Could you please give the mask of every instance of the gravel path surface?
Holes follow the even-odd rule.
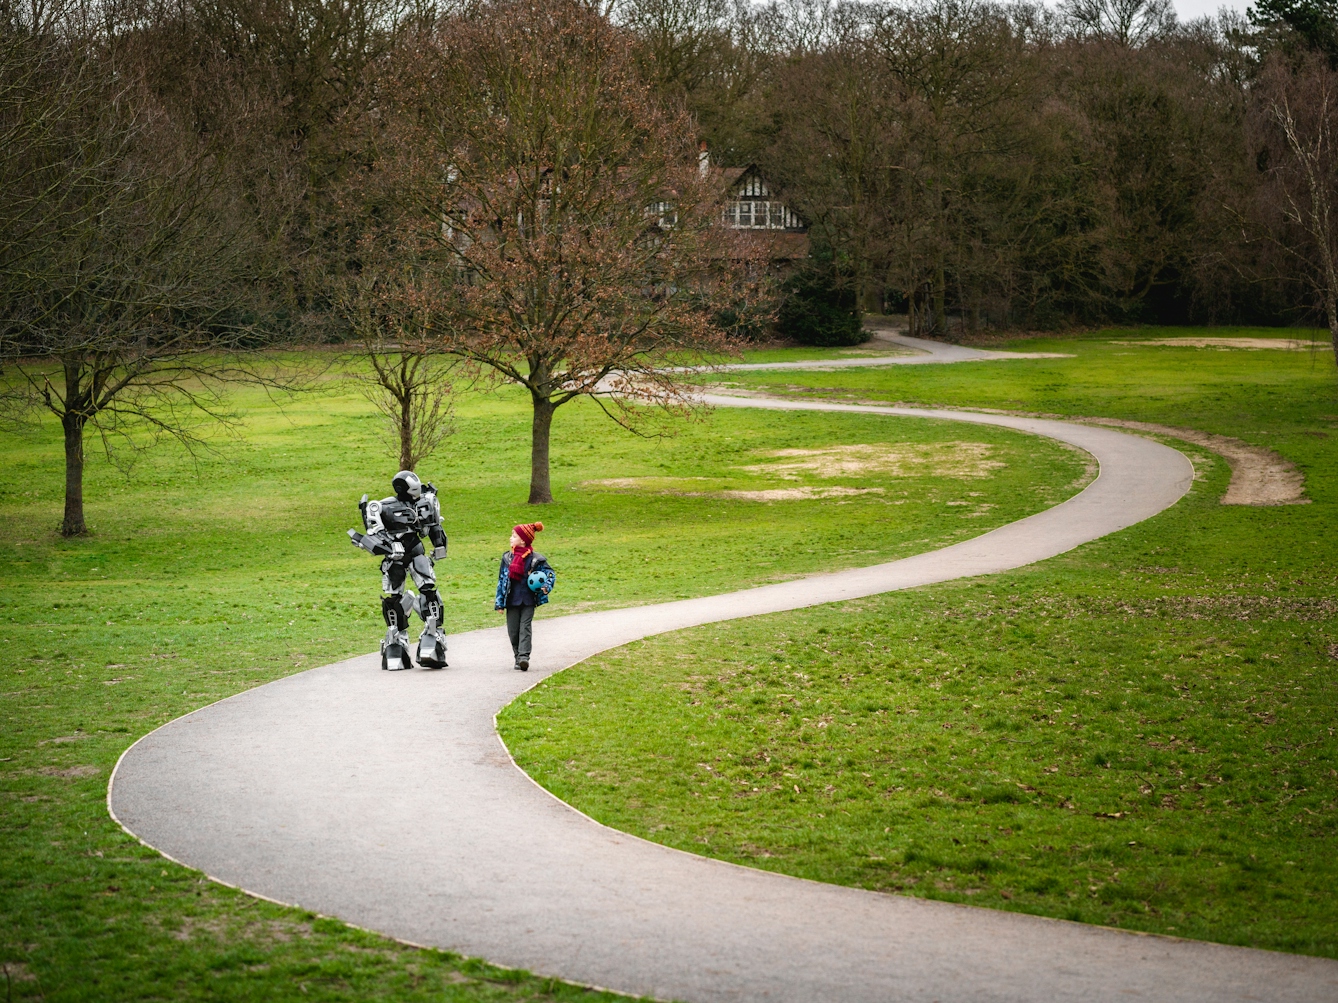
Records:
[[[1191,464],[1176,450],[1111,429],[1012,416],[713,397],[715,405],[870,413],[1001,425],[1069,442],[1097,456],[1101,474],[1084,492],[1049,510],[951,547],[904,560],[700,599],[535,621],[537,657],[529,674],[515,673],[501,628],[452,637],[448,670],[383,673],[372,654],[301,673],[219,702],[158,729],[127,750],[113,775],[107,800],[114,817],[150,846],[223,882],[400,938],[582,983],[668,999],[695,1001],[1057,1001],[1332,1001],[1338,998],[1338,964],[1324,960],[1178,940],[820,884],[697,857],[604,828],[548,794],[516,768],[494,731],[494,713],[543,677],[613,646],[665,631],[1010,569],[1050,557],[1154,515],[1177,501],[1191,486]]]

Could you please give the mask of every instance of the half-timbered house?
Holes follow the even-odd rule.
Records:
[[[699,163],[702,174],[716,179],[724,190],[723,218],[726,225],[736,232],[737,239],[764,251],[768,260],[781,270],[809,256],[808,226],[800,215],[777,197],[773,187],[755,165],[729,168],[716,167],[711,163],[708,151],[702,148]]]

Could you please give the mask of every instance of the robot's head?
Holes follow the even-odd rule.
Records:
[[[392,480],[392,487],[397,498],[404,503],[418,500],[422,494],[422,483],[415,473],[411,471],[399,471]]]

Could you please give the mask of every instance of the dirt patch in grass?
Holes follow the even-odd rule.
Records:
[[[882,494],[886,492],[881,488],[819,487],[797,487],[793,488],[754,490],[728,490],[715,493],[714,496],[742,500],[767,502],[797,500],[821,500],[871,494]]]
[[[760,453],[767,461],[732,468],[750,476],[794,482],[809,478],[830,479],[854,479],[874,477],[944,477],[958,479],[986,478],[1008,464],[994,457],[995,447],[989,443],[953,441],[933,443],[850,444],[813,448],[787,448]],[[728,486],[732,478],[642,476],[594,479],[581,482],[578,487],[617,492],[641,492],[687,497],[759,502],[825,500],[887,494],[884,487],[804,485],[800,486],[741,488]]]
[[[896,476],[941,476],[959,478],[984,478],[1006,465],[1003,461],[992,459],[993,447],[985,443],[954,441],[939,443],[872,444],[840,445],[815,449],[784,449],[771,452],[769,456],[786,462],[745,466],[740,468],[751,473],[773,475],[793,480],[805,475],[827,478],[850,478],[871,475]]]
[[[36,977],[24,962],[5,962],[0,964],[0,971],[8,983],[19,982],[36,982]]]
[[[1271,450],[1253,445],[1236,438],[1153,423],[1103,418],[1089,418],[1087,422],[1159,434],[1195,444],[1223,456],[1231,467],[1231,479],[1226,492],[1221,499],[1221,504],[1261,506],[1309,504],[1310,500],[1304,497],[1304,477],[1295,464]]]
[[[741,489],[691,490],[691,479],[675,479],[656,477],[638,478],[614,478],[586,481],[577,486],[623,492],[645,492],[682,497],[707,498],[762,502],[820,500],[885,493],[885,489],[877,487],[863,488],[833,486],[825,487],[810,486],[749,490]]]

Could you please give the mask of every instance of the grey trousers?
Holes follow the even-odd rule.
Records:
[[[532,640],[532,624],[535,608],[534,604],[521,606],[508,606],[506,610],[507,630],[516,660],[528,660],[531,654]]]

